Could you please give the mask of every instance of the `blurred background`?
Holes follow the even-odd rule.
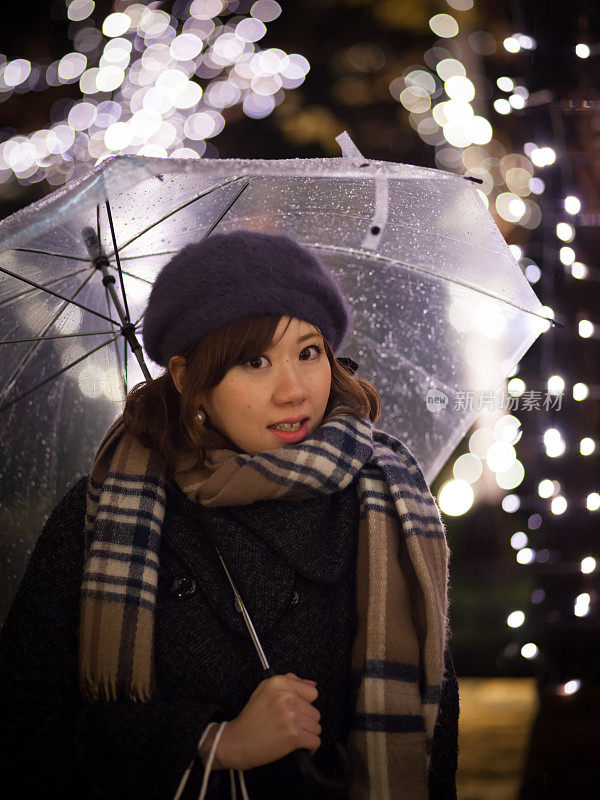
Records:
[[[600,732],[600,525],[600,447],[600,262],[600,17],[594,0],[566,3],[538,0],[280,0],[183,0],[143,3],[78,0],[13,4],[0,31],[0,215],[1,219],[82,174],[109,154],[126,153],[187,158],[294,158],[340,156],[334,137],[346,129],[365,157],[434,167],[479,179],[478,189],[523,271],[557,326],[542,335],[510,377],[502,395],[464,397],[482,413],[432,486],[447,522],[451,550],[452,647],[461,687],[459,797],[463,800],[598,797],[598,740]],[[1,619],[5,617],[32,550],[24,539],[21,553],[3,532],[0,538]]]

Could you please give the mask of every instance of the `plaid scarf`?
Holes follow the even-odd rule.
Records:
[[[257,454],[239,453],[225,447],[209,451],[202,467],[191,472],[178,469],[176,481],[191,500],[213,507],[246,504],[271,498],[300,499],[344,489],[356,478],[360,502],[357,571],[357,598],[359,625],[352,656],[352,667],[358,689],[349,747],[355,770],[349,797],[373,800],[396,797],[401,786],[403,800],[427,799],[430,750],[440,700],[447,626],[447,544],[439,512],[415,459],[399,440],[371,426],[370,421],[339,413],[298,444]],[[165,472],[160,458],[125,430],[121,418],[109,430],[99,448],[89,479],[86,524],[86,556],[83,579],[80,642],[80,687],[86,699],[149,701],[155,691],[153,639],[161,528],[165,511]]]

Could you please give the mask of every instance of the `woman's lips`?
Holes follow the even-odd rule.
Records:
[[[295,431],[286,431],[278,430],[269,426],[269,430],[279,439],[284,442],[290,442],[294,443],[304,438],[307,432],[309,418],[303,419],[303,421],[299,429]]]

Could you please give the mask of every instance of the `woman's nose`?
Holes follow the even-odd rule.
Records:
[[[299,402],[306,398],[306,387],[295,365],[291,362],[286,362],[275,372],[274,379],[274,385],[272,394],[274,402],[279,403]]]

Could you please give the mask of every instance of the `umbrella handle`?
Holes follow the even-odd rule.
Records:
[[[299,770],[306,781],[314,786],[328,789],[333,792],[342,792],[349,787],[352,776],[351,763],[346,749],[342,743],[334,742],[333,746],[339,767],[338,772],[340,777],[331,777],[324,774],[319,770],[308,750],[304,748],[294,751],[295,760]],[[276,674],[270,666],[264,669],[264,674],[266,678],[272,677]]]
[[[350,783],[352,775],[351,765],[347,751],[341,742],[336,742],[332,745],[336,756],[339,768],[339,777],[331,777],[324,774],[317,768],[308,750],[304,749],[296,750],[294,754],[296,762],[300,772],[308,783],[321,788],[325,788],[331,791],[340,793],[347,789]]]

